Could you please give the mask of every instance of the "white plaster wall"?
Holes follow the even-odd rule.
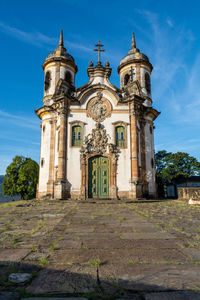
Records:
[[[153,131],[151,135],[150,130],[150,124],[146,123],[145,128],[145,137],[146,155],[146,163],[147,179],[149,190],[149,194],[155,194],[156,189],[155,180],[155,170],[154,166],[152,169],[151,159],[153,158],[154,160],[154,146]],[[155,166],[155,163],[154,164]]]
[[[44,96],[46,96],[54,94],[55,90],[55,79],[56,69],[55,65],[53,65],[45,69],[44,79],[45,81],[45,76],[46,72],[50,71],[51,74],[51,78],[50,87],[46,92],[44,88]]]
[[[107,82],[104,77],[100,76],[96,77],[95,76],[92,82],[92,84],[99,84],[97,83],[108,85]]]
[[[47,184],[49,176],[49,165],[50,147],[50,136],[51,126],[49,122],[43,120],[42,125],[43,126],[45,126],[45,130],[44,133],[42,129],[41,134],[42,134],[41,141],[41,148],[40,167],[39,188],[39,192],[41,193],[46,192],[47,188]],[[41,167],[41,161],[43,157],[44,161],[43,167]]]

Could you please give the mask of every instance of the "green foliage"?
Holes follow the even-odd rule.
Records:
[[[191,176],[196,175],[200,175],[200,162],[197,161],[197,159],[191,156],[187,153],[181,152],[173,153],[169,153],[164,150],[160,151],[158,151],[155,155],[156,174],[158,186],[161,191],[163,186],[171,183],[176,184],[180,183],[182,180],[186,179]]]
[[[182,152],[172,153],[168,153],[164,150],[160,151],[158,151],[155,155],[155,160],[156,166],[157,176],[162,178],[162,179],[165,183],[169,183],[173,182],[176,183],[183,179],[185,179],[191,176],[200,174],[200,164],[197,160],[197,159],[191,156],[187,153]]]
[[[21,199],[25,199],[25,200],[34,198],[36,194],[36,189],[38,180],[39,168],[38,164],[30,158],[26,158],[22,156],[16,156],[15,158],[14,156],[12,163],[7,167],[6,172],[3,183],[3,193],[4,195],[13,196],[17,194],[21,194]]]

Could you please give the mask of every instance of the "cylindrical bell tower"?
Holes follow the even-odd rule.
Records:
[[[153,67],[148,58],[145,54],[141,53],[139,49],[136,46],[135,37],[133,32],[132,39],[132,41],[131,48],[128,53],[120,62],[120,64],[118,68],[118,72],[120,77],[120,88],[125,88],[129,82],[134,81],[138,81],[139,85],[140,84],[143,95],[147,97],[148,101],[147,105],[151,105],[151,72],[153,68]]]
[[[42,66],[44,71],[44,95],[43,102],[44,102],[48,99],[49,99],[54,95],[58,81],[61,79],[65,80],[73,86],[75,85],[75,76],[78,70],[73,57],[69,54],[64,46],[63,37],[63,31],[61,30],[60,38],[58,47],[46,57],[45,61]]]

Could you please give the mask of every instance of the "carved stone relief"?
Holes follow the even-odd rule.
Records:
[[[89,102],[88,107],[88,115],[93,118],[96,122],[102,122],[105,118],[109,116],[111,112],[111,107],[109,103],[106,99],[102,98],[103,96],[101,92],[98,92],[96,97]]]
[[[80,150],[81,154],[81,160],[84,159],[85,155],[88,153],[93,153],[99,155],[101,155],[107,152],[108,149],[110,154],[111,153],[115,155],[117,162],[118,156],[118,149],[115,144],[108,143],[108,136],[105,129],[102,126],[98,121],[95,125],[95,127],[90,134],[86,136],[83,142],[83,144]]]

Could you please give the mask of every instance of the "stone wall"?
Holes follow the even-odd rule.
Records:
[[[178,199],[182,199],[186,200],[193,199],[200,199],[200,187],[179,187],[177,188],[178,192]]]

